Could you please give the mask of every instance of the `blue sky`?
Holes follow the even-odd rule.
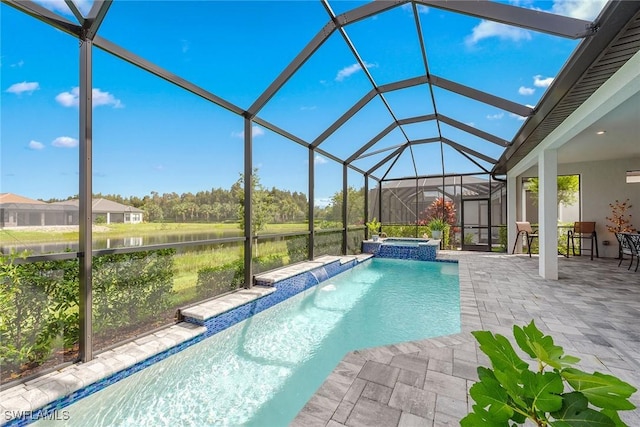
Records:
[[[94,49],[93,67],[94,125],[94,192],[142,196],[152,192],[195,192],[217,187],[228,188],[243,169],[243,119],[98,49]],[[247,109],[330,18],[319,1],[234,1],[114,1],[98,34],[103,37],[242,108]],[[1,63],[1,190],[33,198],[65,197],[78,193],[78,41],[2,3],[0,10],[2,45]],[[419,13],[431,74],[527,105],[535,106],[578,42],[420,6]],[[258,116],[310,142],[373,88],[339,33],[335,32],[261,111]],[[345,27],[375,82],[380,85],[425,74],[411,6],[403,6]],[[308,150],[256,125],[254,129],[254,163],[265,186],[307,193]],[[436,87],[434,94],[440,113],[510,141],[524,121],[519,117]],[[320,146],[336,156],[347,157],[394,121],[383,102],[377,97]],[[387,102],[398,119],[433,113],[429,90],[424,85],[385,94]],[[555,1],[518,1],[516,5],[592,20],[604,5],[602,1],[559,0]],[[316,157],[316,203],[322,204],[341,188],[342,166],[321,156]],[[413,146],[419,174],[441,174],[439,143]],[[502,148],[445,125],[442,136],[498,159]],[[444,148],[446,172],[472,172],[478,168],[451,149]],[[419,123],[402,128],[411,140],[438,136],[434,123]],[[406,152],[387,177],[413,175],[413,162]],[[398,128],[372,147],[370,152],[407,141]],[[37,2],[70,20],[75,20],[62,0],[50,0]],[[367,170],[387,155],[388,151],[356,161],[357,166]],[[364,3],[335,1],[329,3],[338,15]],[[92,3],[84,1],[75,3],[86,15]],[[349,174],[351,186],[363,186],[362,179]]]

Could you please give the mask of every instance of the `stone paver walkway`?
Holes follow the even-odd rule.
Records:
[[[538,274],[538,257],[440,251],[439,258],[451,257],[459,260],[462,327],[461,333],[450,336],[355,351],[346,355],[290,425],[295,427],[328,426],[391,426],[459,426],[459,420],[470,411],[474,401],[468,396],[468,390],[477,378],[476,369],[478,365],[489,366],[488,359],[479,350],[470,331],[482,329],[512,337],[512,325],[524,325],[533,320],[542,331],[553,336],[555,343],[562,346],[567,353],[581,358],[580,369],[615,375],[640,389],[640,272],[627,271],[626,265],[617,268],[618,260],[577,257],[559,259],[559,281],[543,280]],[[621,412],[622,419],[632,426],[640,426],[640,410]],[[640,407],[640,391],[631,396],[633,403]]]

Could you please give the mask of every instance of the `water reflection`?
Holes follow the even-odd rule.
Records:
[[[93,250],[122,248],[127,247],[139,247],[159,244],[188,242],[233,237],[242,237],[242,231],[225,231],[175,234],[142,236],[136,236],[117,238],[98,237],[93,239]],[[27,249],[33,255],[70,252],[77,252],[80,244],[76,241],[62,241],[60,242],[32,243],[24,244],[19,243],[11,244],[4,244],[0,245],[0,253],[5,254],[9,254],[12,250],[19,252]]]

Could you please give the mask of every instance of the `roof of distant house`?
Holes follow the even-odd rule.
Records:
[[[143,210],[130,206],[126,205],[102,198],[94,199],[92,205],[92,212],[96,213],[131,212],[138,213],[142,213]],[[59,202],[55,202],[52,204],[79,206],[79,199],[68,200]]]
[[[23,196],[18,195],[11,193],[0,193],[0,203],[11,203],[34,204],[46,204],[45,202],[28,198]]]

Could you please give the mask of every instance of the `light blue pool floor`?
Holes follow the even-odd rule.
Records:
[[[618,260],[577,257],[559,259],[559,281],[543,280],[538,274],[538,258],[525,256],[440,251],[438,258],[452,257],[459,260],[462,324],[462,332],[456,335],[356,351],[347,354],[290,425],[296,427],[382,426],[386,427],[433,426],[459,426],[459,420],[470,411],[474,401],[468,396],[468,390],[477,378],[476,369],[478,365],[489,366],[488,360],[478,349],[470,331],[484,329],[511,337],[513,324],[524,325],[532,320],[569,354],[581,358],[580,369],[615,375],[640,389],[640,272],[628,271],[625,265],[617,268]],[[629,426],[640,426],[640,410],[621,412],[622,418]],[[640,391],[630,399],[640,407]]]

